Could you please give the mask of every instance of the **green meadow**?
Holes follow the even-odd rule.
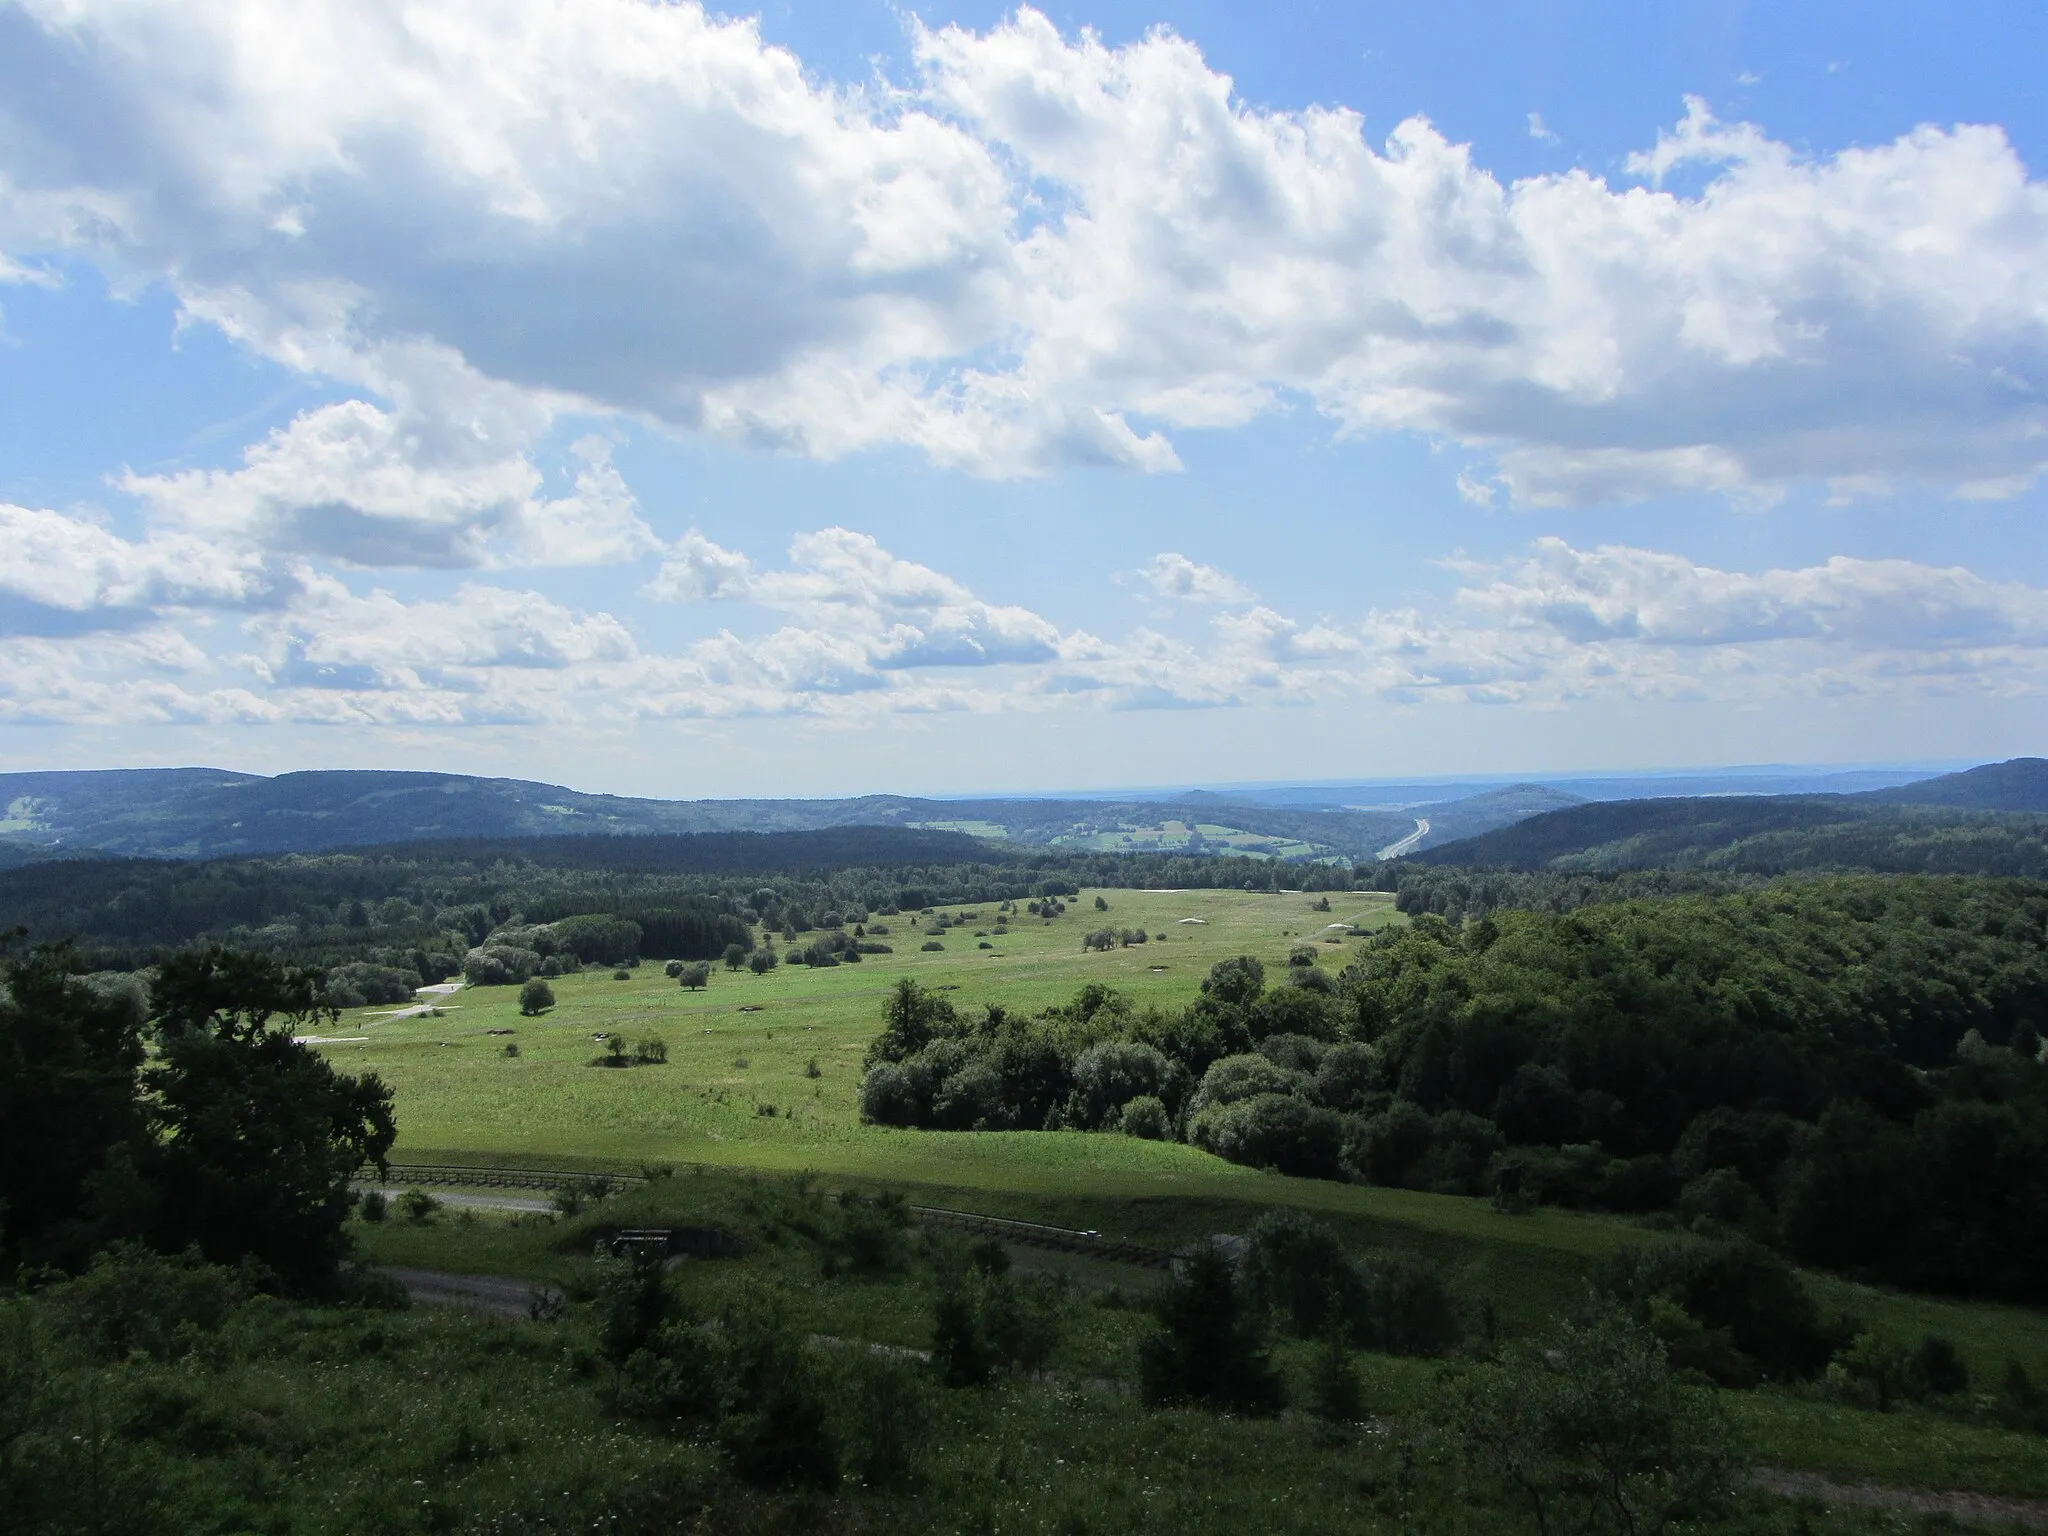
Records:
[[[1101,1136],[945,1135],[863,1128],[856,1103],[862,1056],[877,1031],[885,994],[905,975],[940,989],[968,1013],[994,1002],[1026,1013],[1066,1001],[1092,981],[1166,1008],[1186,1004],[1217,959],[1253,953],[1278,972],[1293,945],[1314,941],[1327,968],[1341,968],[1361,941],[1344,934],[1403,921],[1386,895],[1334,896],[1330,913],[1313,911],[1311,896],[1222,891],[1118,892],[1073,897],[1064,916],[1044,921],[1019,912],[999,934],[994,907],[943,909],[970,918],[923,951],[929,919],[915,914],[877,920],[894,952],[823,970],[786,964],[763,976],[716,967],[705,991],[686,991],[649,961],[621,981],[602,970],[552,980],[557,1006],[535,1019],[519,1015],[516,987],[464,989],[436,1017],[394,1018],[388,1008],[353,1009],[321,1037],[339,1066],[376,1072],[396,1090],[402,1162],[518,1162],[548,1167],[621,1166],[666,1161],[929,1180],[995,1188],[1066,1189],[1097,1179],[1103,1192],[1215,1180],[1218,1189],[1258,1178],[1185,1147]],[[667,1063],[619,1070],[592,1066],[609,1034],[665,1042]],[[1084,953],[1083,935],[1104,925],[1148,932],[1146,944]]]
[[[1358,1245],[1408,1250],[1447,1267],[1469,1299],[1514,1333],[1537,1328],[1581,1299],[1592,1266],[1643,1230],[1632,1220],[1550,1209],[1505,1216],[1480,1199],[1299,1179],[1232,1165],[1187,1146],[1108,1134],[912,1132],[861,1125],[856,1099],[862,1060],[888,991],[903,975],[948,992],[957,1007],[1039,1010],[1096,981],[1166,1008],[1186,1003],[1216,960],[1249,952],[1277,971],[1296,944],[1314,942],[1326,967],[1341,968],[1363,940],[1349,934],[1404,921],[1383,895],[1336,895],[1325,914],[1304,894],[1115,891],[1072,899],[1064,916],[1044,922],[1020,913],[997,935],[994,909],[944,909],[970,918],[924,952],[926,916],[879,918],[894,953],[824,970],[785,965],[764,976],[716,968],[708,989],[688,992],[647,962],[622,981],[597,971],[554,980],[557,1005],[538,1019],[519,1016],[515,987],[462,990],[437,1017],[394,1019],[381,1008],[345,1013],[323,1048],[351,1070],[374,1070],[395,1088],[400,1134],[394,1161],[630,1171],[646,1164],[813,1176],[834,1187],[905,1187],[916,1201],[1094,1229],[1136,1243],[1170,1247],[1211,1231],[1241,1231],[1261,1209],[1281,1203],[1316,1212]],[[1809,1277],[1825,1308],[1914,1339],[1929,1331],[1952,1337],[1981,1380],[2017,1357],[2035,1376],[2048,1375],[2048,1315],[2026,1309],[1901,1295],[1826,1276]],[[598,1065],[608,1034],[666,1042],[667,1063],[615,1069]],[[1167,936],[1105,953],[1084,952],[1082,935],[1105,924]]]

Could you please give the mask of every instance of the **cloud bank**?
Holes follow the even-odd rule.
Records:
[[[448,725],[792,716],[858,721],[921,713],[1347,705],[1352,701],[1559,704],[1589,698],[1762,700],[1955,692],[2038,697],[2048,690],[2048,590],[1911,562],[1834,559],[1816,567],[1729,573],[1662,552],[1543,539],[1505,566],[1460,566],[1464,583],[1439,611],[1378,610],[1354,617],[1297,617],[1255,600],[1228,573],[1164,554],[1150,566],[1230,599],[1178,609],[1188,624],[1104,638],[980,596],[951,576],[892,554],[870,536],[834,526],[795,537],[782,564],[765,566],[692,532],[672,544],[648,591],[658,602],[715,607],[731,620],[703,640],[652,647],[609,611],[579,611],[540,593],[467,579],[448,597],[409,599],[379,588],[364,595],[309,571],[282,592],[230,567],[193,575],[161,541],[130,541],[58,513],[4,512],[40,539],[41,609],[70,623],[0,623],[0,720],[109,725],[142,720]]]
[[[345,560],[483,564],[580,518],[600,548],[638,537],[615,492],[601,484],[549,512],[522,465],[535,432],[572,407],[824,458],[893,445],[978,474],[1010,477],[1084,463],[1172,469],[1176,431],[1233,426],[1301,399],[1346,431],[1419,431],[1487,454],[1519,503],[1576,503],[1691,489],[1762,498],[1809,479],[1854,496],[1908,483],[1971,496],[2011,495],[2048,463],[2048,197],[1995,126],[1922,127],[1893,141],[1809,158],[1696,102],[1612,183],[1575,170],[1503,184],[1420,117],[1373,144],[1350,109],[1255,110],[1190,42],[1163,31],[1116,49],[1024,10],[985,32],[912,26],[910,79],[842,87],[697,3],[400,0],[26,0],[0,13],[0,251],[15,272],[82,258],[128,285],[169,284],[189,314],[292,366],[358,385],[379,399],[304,421],[219,479],[136,487],[186,511],[198,500]],[[453,446],[474,397],[496,394],[526,418]]]

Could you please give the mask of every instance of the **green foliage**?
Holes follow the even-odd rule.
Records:
[[[1156,1096],[1147,1094],[1134,1097],[1125,1103],[1117,1121],[1117,1128],[1127,1135],[1148,1140],[1162,1140],[1171,1137],[1172,1123],[1163,1102]]]
[[[933,1304],[932,1367],[946,1387],[982,1387],[1003,1371],[1034,1375],[1044,1370],[1065,1331],[1066,1296],[1060,1284],[1045,1276],[1018,1277],[1010,1272],[1010,1259],[1000,1244],[991,1241],[976,1245],[967,1265],[954,1264],[940,1276]]]
[[[1661,1332],[1674,1362],[1730,1385],[1750,1385],[1761,1379],[1796,1380],[1817,1376],[1844,1338],[1840,1327],[1825,1324],[1812,1297],[1784,1259],[1746,1238],[1683,1239],[1619,1249],[1600,1269],[1595,1285],[1641,1324]],[[1660,1299],[1677,1308],[1684,1321],[1656,1309]]]
[[[818,1230],[817,1239],[822,1273],[828,1278],[839,1276],[873,1277],[902,1271],[908,1261],[909,1208],[901,1194],[890,1192],[871,1198],[852,1191],[842,1192]]]
[[[401,1194],[396,1203],[400,1215],[407,1221],[414,1224],[425,1224],[442,1209],[442,1203],[427,1191],[418,1187],[410,1187]]]
[[[556,1006],[556,998],[553,990],[544,979],[536,977],[525,982],[519,994],[519,1008],[522,1016],[534,1017]]]
[[[1400,1356],[1440,1356],[1458,1343],[1462,1333],[1455,1306],[1440,1274],[1431,1266],[1404,1255],[1389,1253],[1355,1256],[1347,1252],[1330,1226],[1303,1212],[1282,1209],[1265,1212],[1247,1231],[1241,1281],[1251,1301],[1275,1314],[1293,1335],[1307,1339],[1337,1339],[1384,1354]]]
[[[840,1435],[848,1465],[862,1483],[874,1488],[894,1488],[914,1484],[934,1434],[936,1415],[927,1373],[901,1354],[866,1350],[855,1352],[844,1368],[841,1387],[845,1425]]]
[[[121,1197],[109,1176],[133,1162],[115,1164],[113,1149],[138,1147],[144,1132],[143,1108],[136,1096],[136,1073],[142,1059],[141,1019],[127,998],[106,996],[70,974],[76,961],[68,948],[50,946],[8,958],[0,971],[0,1272],[16,1263],[75,1262],[120,1214],[107,1208]]]
[[[1341,1337],[1331,1334],[1316,1350],[1309,1386],[1308,1410],[1327,1427],[1338,1428],[1355,1424],[1363,1416],[1364,1394],[1350,1350]]]
[[[596,1301],[597,1343],[602,1356],[616,1367],[623,1367],[636,1352],[645,1349],[674,1312],[675,1301],[664,1270],[664,1255],[650,1249],[634,1248],[624,1256],[599,1261]]]
[[[209,949],[165,959],[154,992],[161,1054],[141,1076],[146,1115],[154,1136],[142,1149],[139,1168],[155,1192],[154,1238],[172,1250],[194,1244],[214,1261],[258,1260],[291,1286],[315,1286],[331,1275],[348,1248],[344,1227],[352,1202],[349,1180],[366,1163],[381,1164],[396,1135],[390,1093],[374,1075],[350,1077],[292,1038],[295,1030],[321,1017],[317,975],[281,966],[268,958]]]
[[[1655,1336],[1618,1313],[1606,1312],[1585,1323],[1568,1324],[1544,1342],[1520,1341],[1507,1348],[1499,1364],[1474,1368],[1457,1382],[1446,1412],[1447,1429],[1465,1465],[1527,1511],[1540,1532],[1569,1529],[1647,1534],[1714,1510],[1728,1499],[1736,1455],[1732,1436],[1709,1391],[1683,1385],[1675,1377]]]
[[[255,1274],[208,1264],[195,1249],[176,1256],[161,1256],[134,1242],[119,1242],[97,1255],[85,1274],[50,1288],[46,1300],[60,1327],[96,1360],[117,1361],[137,1352],[159,1361],[187,1354],[221,1329],[239,1304],[254,1292]]]
[[[1141,1341],[1139,1358],[1141,1394],[1148,1406],[1194,1404],[1252,1417],[1276,1414],[1285,1403],[1284,1384],[1273,1365],[1259,1315],[1240,1283],[1230,1256],[1219,1245],[1204,1240],[1178,1258],[1175,1277],[1160,1290],[1152,1308],[1157,1327]]]

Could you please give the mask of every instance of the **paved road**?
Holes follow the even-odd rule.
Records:
[[[391,1267],[384,1271],[403,1284],[416,1304],[463,1307],[512,1318],[527,1318],[537,1294],[560,1295],[552,1289],[533,1281],[511,1277],[483,1275],[464,1275],[403,1267]]]
[[[1430,832],[1431,824],[1427,819],[1418,818],[1413,832],[1406,837],[1380,850],[1376,857],[1382,862],[1403,856],[1413,851]]]
[[[431,1187],[428,1192],[443,1205],[459,1208],[492,1209],[545,1214],[556,1209],[551,1200],[530,1195],[464,1193]],[[381,1186],[370,1184],[355,1185],[358,1190],[379,1189],[388,1199],[395,1200],[410,1186]]]

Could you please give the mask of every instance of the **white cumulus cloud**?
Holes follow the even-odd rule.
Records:
[[[1138,570],[1139,577],[1157,596],[1189,602],[1231,604],[1251,601],[1255,595],[1240,582],[1217,568],[1194,561],[1176,552],[1161,552]]]
[[[2048,198],[1997,126],[1918,127],[1891,141],[1809,157],[1696,101],[1627,166],[1628,185],[1569,170],[1504,184],[1420,117],[1372,143],[1356,110],[1248,107],[1194,43],[1161,30],[1123,48],[1067,35],[1029,8],[984,31],[911,25],[914,78],[841,87],[691,0],[224,0],[25,0],[0,13],[0,249],[13,272],[52,259],[97,261],[119,285],[170,284],[189,314],[292,366],[355,383],[432,436],[470,419],[437,381],[456,374],[520,397],[543,424],[562,411],[608,412],[822,457],[897,444],[981,474],[1015,475],[1084,462],[1170,470],[1175,430],[1228,427],[1305,397],[1345,431],[1417,430],[1492,455],[1516,501],[1543,505],[1702,489],[1761,499],[1808,479],[1850,495],[1915,484],[1977,496],[2012,495],[2048,462]],[[360,411],[295,427],[223,478],[160,490],[183,506],[187,488],[351,558],[471,562],[518,507],[550,507],[524,476],[527,440],[501,435],[476,459],[379,445],[385,426]],[[625,549],[636,537],[616,486],[556,499],[573,547]],[[324,533],[301,493],[338,490]]]
[[[61,634],[128,625],[165,609],[254,607],[282,603],[302,589],[304,570],[287,568],[255,551],[225,547],[198,537],[173,533],[131,541],[86,518],[49,510],[0,504],[0,632]]]
[[[577,445],[581,468],[569,495],[544,497],[541,473],[523,451],[510,451],[475,431],[450,431],[431,416],[387,411],[366,401],[352,400],[307,411],[245,452],[242,468],[121,477],[119,488],[142,499],[154,520],[201,536],[369,567],[455,567],[616,563],[636,557],[657,544],[601,438],[584,438]]]

